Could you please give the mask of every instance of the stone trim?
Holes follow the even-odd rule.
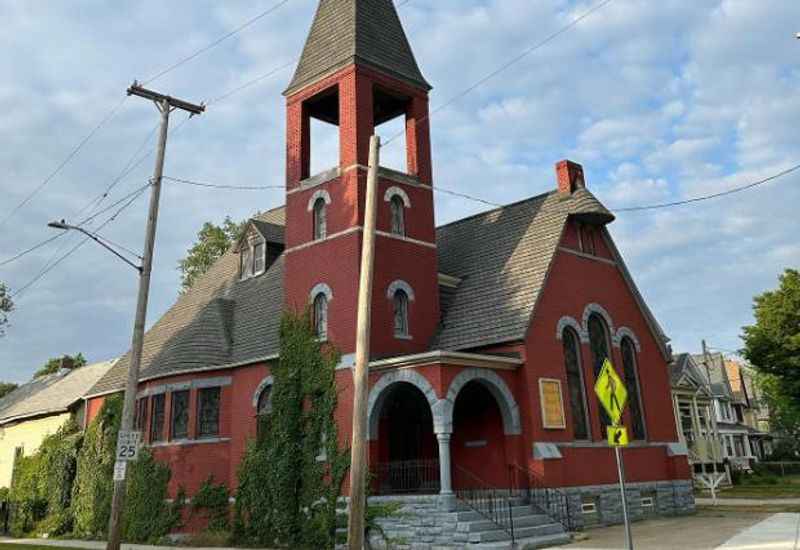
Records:
[[[615,261],[605,258],[585,253],[577,250],[562,246],[559,246],[558,249],[563,252],[571,254],[582,258],[607,264],[616,267],[617,265]]]
[[[447,424],[452,430],[454,405],[460,391],[468,382],[476,381],[482,384],[494,397],[499,407],[503,421],[504,435],[521,435],[521,422],[519,408],[512,393],[503,379],[490,369],[472,367],[461,371],[451,382],[446,395],[437,405],[440,413]]]
[[[337,166],[324,171],[303,180],[295,187],[287,191],[287,194],[291,194],[306,191],[320,185],[339,177],[341,173],[340,167]]]
[[[376,235],[406,242],[414,244],[421,245],[430,248],[437,249],[437,244],[421,240],[408,237],[404,235],[400,235],[384,231],[376,230]],[[359,225],[359,231],[362,229]]]
[[[415,301],[415,295],[413,290],[411,286],[406,282],[399,279],[394,281],[388,286],[387,291],[387,298],[391,300],[395,295],[398,290],[403,290],[411,301]]]
[[[227,443],[231,441],[231,438],[227,437],[218,437],[214,438],[192,439],[184,439],[152,443],[146,447],[155,448],[177,446],[186,446],[204,444]]]
[[[446,430],[436,405],[439,400],[433,387],[424,376],[413,370],[405,369],[387,372],[374,384],[370,391],[368,401],[368,440],[378,440],[378,427],[381,409],[385,400],[388,388],[397,383],[409,383],[421,391],[431,407],[435,433],[445,432],[452,433],[452,420],[449,425],[450,429]]]
[[[312,212],[315,204],[319,199],[323,199],[326,206],[331,204],[332,201],[330,195],[327,190],[321,189],[314,192],[309,199],[307,206],[307,211]]]
[[[407,208],[411,208],[411,202],[407,194],[404,190],[399,187],[395,186],[391,186],[385,191],[384,196],[384,202],[390,202],[394,196],[399,196],[403,202],[404,206]]]
[[[590,303],[585,306],[582,319],[584,330],[587,335],[589,335],[588,324],[589,317],[594,313],[596,313],[602,317],[605,321],[609,332],[609,336],[612,340],[612,346],[613,344],[613,336],[615,333],[613,319],[603,306],[596,303]]]
[[[329,302],[333,299],[333,293],[329,286],[325,283],[317,283],[312,289],[309,294],[309,302],[312,303],[316,298],[319,294],[324,294]]]
[[[557,323],[556,333],[556,337],[559,341],[563,339],[563,333],[565,328],[570,327],[574,329],[578,336],[581,343],[585,344],[589,342],[588,332],[584,330],[580,323],[571,316],[562,316]]]
[[[286,249],[283,253],[290,253],[327,242],[338,238],[346,236],[352,233],[359,232],[362,228],[359,226],[355,226],[345,230],[331,234],[328,234],[324,239],[312,240],[296,246]]]
[[[632,341],[637,352],[641,354],[641,345],[638,339],[633,331],[629,327],[623,326],[618,328],[613,338],[613,345],[616,347],[621,347],[621,343],[623,338],[628,337]]]
[[[149,387],[137,393],[137,399],[141,398],[170,392],[217,387],[224,387],[232,384],[232,378],[227,376],[223,377],[203,378],[190,381],[180,382]]]
[[[259,385],[256,389],[253,395],[252,402],[253,406],[257,411],[258,402],[263,391],[268,387],[273,386],[274,382],[274,378],[271,374],[262,380]]]

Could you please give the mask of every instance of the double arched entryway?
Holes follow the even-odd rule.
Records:
[[[506,382],[494,370],[481,368],[465,368],[454,377],[447,387],[447,392],[440,398],[430,382],[420,373],[409,368],[384,373],[371,389],[368,406],[370,456],[374,477],[373,491],[378,493],[439,492],[447,494],[452,492],[453,484],[459,486],[464,476],[475,476],[494,486],[502,486],[507,478],[507,466],[511,460],[508,437],[519,435],[521,431],[519,408]]]

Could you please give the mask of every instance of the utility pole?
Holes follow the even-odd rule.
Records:
[[[377,204],[377,192],[380,144],[380,137],[372,135],[370,142],[369,164],[367,178],[363,237],[358,302],[356,352],[354,375],[354,404],[352,428],[348,538],[349,550],[364,550],[367,465],[366,431],[367,427],[368,371],[370,340],[371,311]]]
[[[127,91],[127,95],[135,95],[153,101],[160,112],[161,123],[157,153],[153,177],[151,181],[151,194],[139,284],[137,303],[132,339],[131,356],[125,391],[121,425],[118,440],[117,462],[115,466],[114,487],[108,533],[107,550],[119,550],[121,541],[121,522],[126,490],[125,472],[127,463],[120,460],[122,456],[118,449],[124,441],[130,442],[134,426],[135,403],[143,348],[143,342],[156,231],[165,152],[168,132],[170,112],[174,109],[180,109],[189,112],[190,116],[201,114],[206,108],[202,105],[196,105],[143,88],[135,81]]]

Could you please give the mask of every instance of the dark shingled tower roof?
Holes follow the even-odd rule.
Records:
[[[350,64],[356,63],[372,67],[411,84],[429,90],[431,87],[424,78],[417,64],[392,0],[321,0],[294,76],[284,95],[291,94]]]

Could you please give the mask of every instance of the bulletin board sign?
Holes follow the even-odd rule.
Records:
[[[566,429],[566,422],[561,384],[560,379],[539,378],[539,387],[543,429]]]

